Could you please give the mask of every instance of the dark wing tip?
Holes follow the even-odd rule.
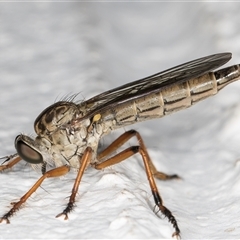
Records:
[[[226,53],[221,53],[213,55],[213,56],[217,56],[218,59],[221,59],[226,61],[227,63],[232,57],[232,53],[228,52],[224,52]]]

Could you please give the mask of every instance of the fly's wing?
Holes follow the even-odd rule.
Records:
[[[168,87],[174,84],[187,81],[191,79],[196,78],[209,72],[219,67],[227,62],[231,59],[231,53],[221,53],[219,54],[212,55],[194,60],[177,66],[161,72],[139,80],[135,81],[129,83],[105,92],[98,95],[84,102],[85,107],[87,111],[86,115],[82,118],[89,118],[95,115],[95,114],[103,112],[104,110],[131,100],[139,98],[150,93],[156,92],[163,88]]]

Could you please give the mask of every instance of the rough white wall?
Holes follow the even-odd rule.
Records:
[[[228,51],[233,53],[233,60],[227,65],[240,63],[239,3],[209,3],[205,2],[183,3],[48,3],[6,3],[0,3],[0,155],[4,156],[14,152],[14,138],[21,132],[34,135],[33,123],[38,114],[46,107],[66,95],[79,92],[79,99],[87,98],[106,90],[196,58],[215,53]],[[238,161],[240,154],[239,142],[240,126],[240,83],[233,83],[216,96],[204,101],[189,109],[161,119],[139,124],[131,127],[141,132],[151,156],[159,170],[180,175],[184,180],[167,182],[156,181],[165,204],[177,218],[183,239],[203,238],[220,239],[240,238],[240,165]],[[11,225],[0,224],[0,238],[23,238],[40,239],[60,238],[170,238],[174,228],[166,220],[158,218],[152,211],[154,204],[142,164],[140,156],[135,156],[127,161],[103,171],[89,170],[84,174],[75,208],[68,222],[54,217],[62,211],[68,200],[75,176],[74,171],[62,179],[48,179],[11,220]],[[11,201],[17,201],[32,185],[40,176],[22,162],[11,171],[0,174],[0,214],[9,210]],[[102,142],[105,146],[128,127],[105,138]]]

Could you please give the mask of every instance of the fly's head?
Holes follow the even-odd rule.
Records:
[[[33,139],[28,136],[24,135],[20,134],[22,135],[18,135],[15,140],[15,147],[19,156],[24,160],[29,163],[32,164],[38,164],[42,165],[49,157],[47,153],[47,148],[50,147],[50,143],[46,140],[45,139],[44,144],[40,145],[39,142]],[[41,141],[42,143],[44,142],[42,141]]]
[[[52,154],[52,145],[49,141],[48,139],[41,137],[38,136],[34,139],[26,135],[21,134],[16,137],[15,142],[15,147],[17,151],[17,153],[21,158],[32,166],[36,171],[40,171],[43,175],[46,171],[46,169],[50,167],[50,168],[64,165],[65,163],[62,162]]]

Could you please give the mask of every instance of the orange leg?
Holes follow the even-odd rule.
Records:
[[[74,206],[76,194],[77,194],[80,182],[83,175],[84,171],[88,165],[88,162],[90,162],[92,154],[92,149],[89,147],[87,147],[81,159],[79,159],[79,161],[81,160],[80,164],[80,168],[78,172],[77,177],[74,184],[72,191],[72,193],[70,197],[69,202],[67,206],[63,211],[63,212],[57,215],[56,217],[59,217],[65,215],[64,220],[67,220],[68,218],[68,212],[69,214],[72,210]]]
[[[70,169],[70,167],[68,166],[62,166],[48,171],[40,178],[26,194],[22,197],[21,197],[20,201],[17,202],[13,204],[13,206],[10,211],[5,214],[1,219],[0,217],[0,223],[5,220],[7,222],[5,223],[10,223],[9,218],[13,216],[13,214],[19,210],[21,206],[37,189],[42,183],[45,180],[43,179],[54,177],[59,177],[64,175],[68,173]]]
[[[119,148],[131,138],[135,136],[136,137],[137,137],[139,144],[139,146],[147,151],[142,139],[139,133],[134,130],[129,130],[131,131],[128,131],[123,134],[118,138],[97,156],[97,157],[99,160],[100,161],[114,152]],[[154,165],[149,156],[148,157],[149,161],[149,165],[154,176],[155,177],[161,180],[180,179],[180,177],[179,176],[175,174],[171,175],[166,174],[162,172],[157,171],[156,167]]]
[[[165,207],[159,193],[153,175],[154,177],[158,173],[151,160],[149,156],[146,148],[142,138],[138,132],[134,130],[129,131],[124,133],[102,152],[98,155],[98,159],[101,159],[107,156],[113,152],[121,146],[132,137],[135,136],[137,137],[140,146],[133,146],[126,149],[112,157],[111,157],[103,162],[95,165],[95,169],[102,169],[109,166],[116,164],[124,160],[137,153],[140,153],[144,162],[145,167],[147,176],[154,199],[155,203],[163,215],[166,216],[173,226],[175,230],[173,236],[180,237],[180,230],[178,226],[177,222],[175,218],[172,214],[170,210]],[[178,176],[176,175],[169,176],[163,173],[165,179],[178,178]],[[162,179],[161,172],[160,177]]]
[[[1,171],[11,168],[21,160],[23,160],[16,154],[10,156],[4,157],[5,159],[4,163],[10,161],[10,162],[4,165],[1,165],[0,167],[0,171]],[[3,159],[2,157],[1,159]]]

